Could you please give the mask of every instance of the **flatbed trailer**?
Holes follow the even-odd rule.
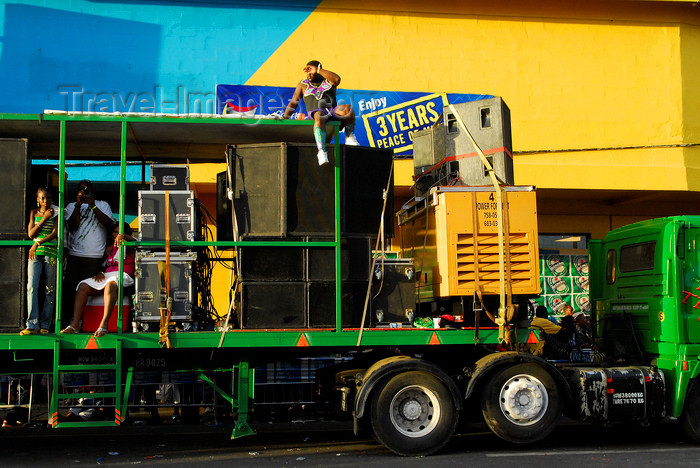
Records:
[[[0,332],[0,374],[50,374],[52,378],[49,424],[55,428],[88,425],[120,425],[125,418],[128,392],[134,370],[159,370],[194,371],[228,400],[237,414],[237,422],[232,437],[253,433],[248,423],[253,387],[253,370],[256,363],[295,356],[315,356],[398,347],[416,352],[434,347],[457,348],[475,342],[475,329],[417,328],[343,328],[340,323],[340,295],[336,294],[336,327],[320,329],[231,330],[227,332],[203,331],[169,334],[170,346],[166,348],[158,332],[123,333],[121,310],[118,319],[118,331],[95,339],[91,334],[60,335],[60,315],[67,313],[58,300],[56,326],[48,335],[19,336],[16,331]],[[29,141],[32,154],[55,158],[59,163],[59,205],[61,212],[66,204],[66,160],[78,158],[121,160],[121,173],[119,206],[120,224],[124,222],[126,162],[134,157],[145,162],[224,162],[225,146],[234,143],[307,142],[311,133],[310,122],[227,118],[220,116],[191,117],[136,115],[67,114],[58,112],[39,115],[0,114],[0,138],[20,138]],[[58,401],[96,394],[61,394],[58,384],[61,373],[114,372],[116,385],[100,396],[115,400],[114,420],[95,422],[59,422]],[[264,246],[310,246],[334,249],[337,269],[336,291],[340,293],[340,164],[334,164],[335,239],[331,241],[298,243],[267,241],[214,242],[192,241],[171,242],[172,247],[205,248],[229,248],[247,245]],[[486,326],[481,329],[478,339],[481,344],[499,344],[498,327]],[[235,377],[232,389],[219,388],[210,375],[221,371],[232,372]],[[18,247],[32,245],[30,240],[1,240],[0,247]],[[164,247],[164,242],[137,242],[126,244],[142,247]],[[57,243],[61,259],[65,253],[62,234]],[[333,148],[336,162],[341,156],[337,143]],[[64,233],[64,219],[59,215],[59,233]],[[338,124],[329,124],[337,136]],[[57,297],[61,298],[61,284],[59,280]],[[118,303],[122,301],[123,291],[121,287]],[[57,275],[61,277],[62,261]]]
[[[436,186],[401,209],[398,222],[404,226],[402,252],[407,263],[399,263],[397,285],[409,283],[409,298],[370,312],[374,326],[390,315],[392,324],[368,327],[364,310],[360,322],[345,324],[344,246],[341,184],[345,150],[336,143],[332,153],[332,229],[329,237],[244,239],[233,241],[146,241],[126,243],[139,248],[313,248],[333,250],[333,301],[326,306],[334,324],[326,327],[244,327],[236,330],[173,332],[166,323],[156,332],[124,332],[121,310],[116,331],[98,338],[88,334],[60,335],[60,316],[66,313],[58,302],[56,328],[46,335],[19,336],[16,329],[0,333],[0,374],[50,374],[49,424],[53,428],[123,424],[128,408],[128,398],[135,373],[143,371],[193,372],[229,403],[237,418],[231,438],[253,434],[249,419],[252,410],[255,366],[274,360],[342,355],[353,358],[318,373],[319,397],[353,416],[356,432],[368,426],[383,445],[400,455],[428,455],[444,446],[456,429],[460,414],[479,414],[496,436],[513,443],[531,443],[548,437],[562,414],[597,423],[623,421],[654,422],[668,416],[681,418],[688,435],[700,441],[700,369],[694,326],[698,323],[689,300],[698,286],[686,271],[694,271],[696,217],[670,218],[611,232],[606,240],[591,243],[591,307],[600,342],[610,341],[611,360],[599,362],[550,361],[526,351],[526,345],[538,340],[513,296],[539,293],[536,222],[534,190],[494,186],[479,189]],[[126,163],[132,157],[144,162],[224,162],[227,144],[306,143],[311,136],[311,122],[200,116],[107,115],[50,113],[39,115],[0,115],[0,138],[27,139],[32,153],[59,160],[59,208],[66,205],[65,171],[67,158],[120,160],[119,223],[124,223]],[[61,400],[100,398],[111,403],[114,418],[104,421],[64,421],[60,416]],[[112,382],[80,393],[67,392],[59,384],[63,375],[82,373],[111,373]],[[368,252],[371,262],[367,283],[389,281],[383,256]],[[31,244],[30,240],[0,240],[0,248],[20,248]],[[63,217],[59,217],[59,258],[64,258]],[[402,324],[420,318],[431,319],[425,329]],[[432,320],[450,314],[463,317],[450,323]],[[338,140],[338,125],[330,124]],[[118,304],[124,292],[120,284]],[[381,228],[375,238],[384,238]]]

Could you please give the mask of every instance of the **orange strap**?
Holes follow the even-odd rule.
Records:
[[[165,275],[166,289],[166,307],[161,309],[161,317],[159,335],[159,339],[160,343],[165,343],[167,348],[172,348],[169,338],[168,324],[170,320],[172,308],[172,302],[170,299],[170,237],[169,230],[170,224],[169,191],[165,190],[165,195],[164,205],[165,213],[165,243],[166,265]]]

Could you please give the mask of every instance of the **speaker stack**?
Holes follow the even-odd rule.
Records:
[[[285,247],[274,247],[244,246],[239,249],[241,267],[242,295],[239,322],[242,328],[332,328],[336,325],[335,302],[335,249],[331,247]],[[371,258],[370,239],[367,235],[341,238],[341,321],[343,327],[359,327],[362,314],[363,302],[367,288]],[[332,242],[330,237],[309,237],[302,239],[311,242]],[[279,238],[255,238],[255,240],[283,240]]]
[[[332,242],[335,229],[334,153],[329,152],[331,164],[319,167],[316,156],[317,148],[313,144],[274,143],[267,144],[231,146],[227,149],[228,172],[218,177],[219,204],[217,211],[220,221],[231,212],[243,240],[305,241]],[[328,247],[265,247],[245,246],[240,248],[242,292],[239,322],[242,328],[331,328],[336,326],[335,301],[335,249]],[[341,250],[341,321],[343,327],[359,327],[368,283],[371,258],[370,238],[377,235],[382,215],[383,193],[391,174],[392,155],[390,151],[342,145],[341,150],[340,210]],[[390,208],[385,214],[384,223],[389,234],[394,224]],[[389,188],[387,206],[393,207],[393,184]],[[229,232],[229,226],[224,224],[217,239]]]
[[[461,126],[451,108],[446,106],[443,113],[442,121],[430,128],[417,132],[414,136],[414,162],[417,196],[423,196],[432,185],[458,184],[468,186],[491,185],[492,181],[470,138]],[[465,125],[476,143],[488,160],[501,184],[510,185],[514,184],[510,111],[501,97],[487,99],[453,105],[454,109]]]
[[[230,190],[238,228],[240,234],[255,237],[279,236],[301,238],[305,236],[333,235],[335,231],[335,218],[334,167],[333,152],[329,152],[330,164],[319,166],[316,158],[317,148],[311,144],[273,143],[268,144],[229,146],[228,151]],[[388,182],[391,171],[392,153],[387,150],[341,145],[341,179],[340,183],[341,221],[340,231],[344,235],[377,235],[383,203],[382,193]],[[387,229],[393,228],[393,213],[387,209],[384,222]],[[393,206],[393,185],[390,185],[387,206]],[[222,213],[226,210],[226,203],[223,199]]]
[[[3,190],[4,199],[9,202],[0,204],[0,240],[27,240],[27,227],[28,217],[27,196],[31,194],[27,186],[29,180],[30,166],[27,139],[0,139],[0,159],[3,163],[3,169],[0,173],[0,185]],[[26,314],[27,248],[14,246],[0,247],[0,330],[8,331],[23,327]]]

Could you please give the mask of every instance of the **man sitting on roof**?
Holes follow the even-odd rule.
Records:
[[[345,129],[346,136],[345,145],[358,145],[354,132],[355,114],[351,105],[347,104],[338,105],[336,99],[336,92],[341,80],[340,76],[330,70],[324,69],[319,61],[313,60],[308,62],[303,69],[306,79],[299,82],[289,103],[283,115],[284,120],[290,118],[299,103],[303,99],[310,119],[314,119],[314,136],[318,150],[317,156],[319,165],[323,166],[329,162],[325,147],[326,141],[326,123],[330,120],[336,120],[341,122],[341,127]]]

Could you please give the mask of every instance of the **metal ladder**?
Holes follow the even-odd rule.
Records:
[[[103,351],[113,352],[113,362],[92,364],[88,363],[64,363],[66,349],[62,347],[63,340],[59,339],[54,342],[54,350],[53,382],[49,407],[49,426],[54,428],[77,427],[96,427],[119,426],[123,421],[126,414],[127,400],[133,372],[132,366],[127,370],[124,385],[122,385],[123,376],[122,365],[122,338],[117,336],[114,340],[114,347],[99,348]],[[80,398],[90,398],[104,401],[110,399],[114,400],[114,405],[106,405],[105,407],[114,407],[114,420],[84,421],[59,421],[59,401],[66,399],[78,399]],[[87,373],[95,372],[106,372],[114,374],[114,384],[98,385],[96,386],[113,387],[111,391],[94,392],[60,393],[61,377],[68,374]],[[122,390],[126,388],[126,393]]]

